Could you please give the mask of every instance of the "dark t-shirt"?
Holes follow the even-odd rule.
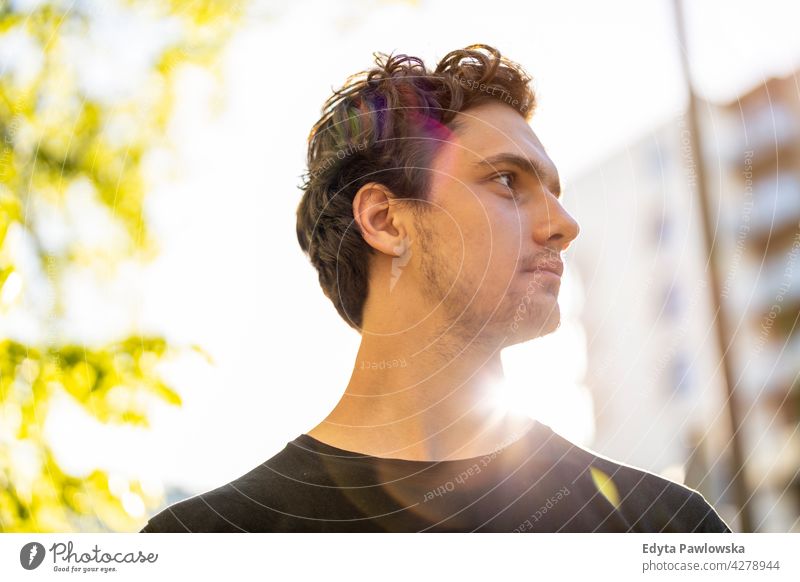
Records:
[[[374,457],[333,447],[303,433],[272,458],[230,483],[169,506],[150,520],[141,532],[628,532],[731,532],[700,493],[652,473],[621,464],[573,444],[538,421],[523,436],[483,457],[446,461],[415,461]]]

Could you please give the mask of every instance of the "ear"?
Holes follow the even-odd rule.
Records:
[[[391,256],[400,256],[406,244],[407,234],[404,224],[404,218],[400,203],[384,185],[377,183],[368,183],[361,187],[354,197],[353,204],[353,215],[365,241],[371,246],[384,254]]]

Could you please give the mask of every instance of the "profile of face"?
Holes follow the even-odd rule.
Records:
[[[399,260],[406,261],[402,274],[403,284],[415,286],[425,304],[419,312],[437,317],[450,333],[456,332],[467,341],[509,345],[551,333],[561,325],[558,297],[563,269],[561,254],[578,235],[580,227],[560,203],[560,183],[556,168],[526,120],[510,106],[495,102],[474,107],[457,115],[451,137],[442,146],[432,163],[427,212],[417,213],[409,229],[406,247],[412,251]]]

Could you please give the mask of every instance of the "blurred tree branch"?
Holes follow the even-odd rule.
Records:
[[[177,67],[189,63],[213,68],[215,58],[241,18],[246,3],[196,0],[8,2],[0,1],[0,247],[0,532],[22,532],[91,529],[130,530],[142,522],[130,509],[160,503],[136,481],[113,487],[104,471],[96,470],[87,477],[73,477],[61,469],[43,429],[56,393],[67,394],[99,422],[147,426],[147,403],[153,399],[180,406],[180,396],[158,376],[157,364],[173,350],[164,338],[133,335],[105,345],[82,346],[66,337],[62,320],[66,309],[63,282],[68,272],[78,266],[99,269],[106,273],[123,260],[152,258],[157,250],[147,226],[144,202],[148,187],[142,168],[149,150],[163,144],[174,101],[174,80]],[[124,55],[140,55],[139,78],[109,91],[92,74],[99,39],[116,40],[114,26],[135,22],[153,32],[137,46],[123,47]],[[80,228],[59,230],[56,218],[80,195],[106,210],[104,219],[116,239],[93,238]],[[20,310],[36,320],[37,339],[12,338],[6,326],[11,314]],[[110,79],[123,80],[135,73],[123,62]]]

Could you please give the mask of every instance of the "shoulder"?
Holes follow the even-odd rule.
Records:
[[[701,532],[731,532],[729,528],[700,492],[687,486],[643,469],[601,457],[596,457],[595,466],[604,471],[618,489],[619,501],[618,509],[624,513],[633,531],[682,533]]]
[[[601,495],[621,513],[630,526],[630,531],[651,532],[730,532],[731,530],[700,492],[647,470],[611,459],[587,448],[574,444],[552,431],[553,436],[557,441],[557,448],[563,450],[563,457],[594,491]]]
[[[208,532],[248,532],[246,516],[253,510],[251,501],[243,494],[238,486],[241,482],[242,477],[215,489],[191,497],[170,505],[151,518],[141,532],[146,533],[185,533]]]
[[[151,518],[139,533],[177,533],[269,531],[284,517],[282,493],[288,483],[281,470],[286,464],[290,453],[288,448],[229,483],[170,505]]]
[[[231,483],[224,486],[195,496],[170,505],[152,517],[141,531],[143,533],[185,533],[208,532],[244,532],[248,530],[241,526],[241,521],[238,517],[243,511],[243,505],[236,495]]]

